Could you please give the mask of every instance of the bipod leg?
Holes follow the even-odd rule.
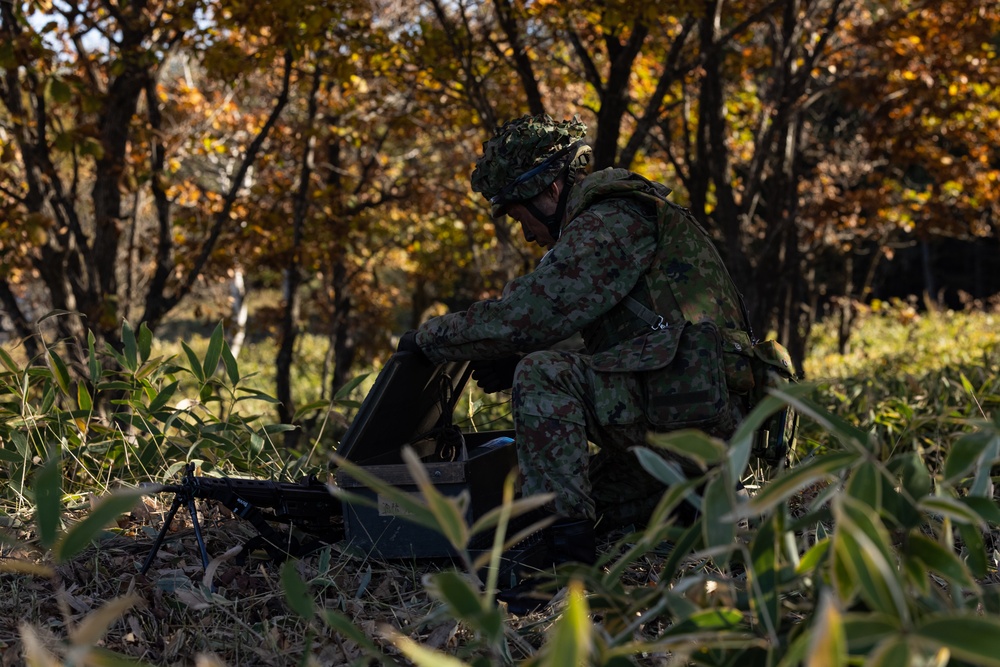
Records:
[[[175,494],[172,504],[167,514],[164,519],[164,522],[144,563],[139,573],[145,575],[150,567],[161,546],[163,541],[182,502],[179,494]]]
[[[197,516],[197,510],[194,497],[188,498],[188,506],[196,539],[198,544],[203,565],[203,569],[207,570],[209,563],[209,558],[199,522]]]

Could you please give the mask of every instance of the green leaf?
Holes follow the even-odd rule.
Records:
[[[220,321],[211,335],[203,366],[204,377],[211,377],[215,372],[219,365],[225,341],[223,325]]]
[[[68,370],[65,364],[59,356],[54,350],[49,349],[48,354],[51,364],[52,375],[64,396],[71,396],[70,388],[70,380]]]
[[[987,553],[983,535],[978,526],[970,524],[958,524],[957,528],[965,545],[966,563],[972,576],[982,579],[986,577],[988,573]]]
[[[970,508],[983,521],[995,525],[1000,525],[1000,508],[995,501],[990,498],[982,497],[965,497],[958,500]]]
[[[152,333],[145,321],[140,324],[137,343],[139,359],[143,362],[145,362],[150,358],[152,343]]]
[[[88,330],[87,341],[88,339],[88,362],[89,378],[92,384],[96,385],[100,382],[103,369],[99,358],[97,357],[95,347],[96,340],[92,331]]]
[[[935,541],[915,532],[910,532],[904,552],[904,557],[916,559],[924,566],[923,571],[931,571],[936,572],[960,586],[971,589],[977,588],[976,583],[964,565],[954,552]]]
[[[7,370],[16,375],[20,375],[21,370],[10,355],[8,354],[6,350],[0,347],[0,362]]]
[[[747,505],[747,510],[753,514],[763,513],[776,507],[802,488],[826,479],[830,475],[861,460],[859,454],[852,452],[835,452],[822,455],[809,463],[789,470],[765,486]]]
[[[131,510],[147,491],[141,488],[129,488],[117,490],[101,498],[87,516],[81,521],[74,525],[67,531],[54,550],[54,554],[58,562],[66,562],[82,551],[111,523],[119,516]]]
[[[123,321],[122,328],[123,356],[125,368],[134,373],[138,367],[137,343],[133,329],[127,321]]]
[[[80,410],[88,412],[92,410],[93,406],[93,402],[89,392],[83,382],[77,383],[77,403]]]
[[[816,619],[811,630],[811,637],[808,658],[805,663],[806,667],[839,667],[847,665],[847,646],[846,635],[840,610],[836,606],[833,596],[828,592],[822,596]]]
[[[710,549],[726,546],[733,546],[736,534],[736,526],[731,517],[733,509],[733,493],[726,487],[727,481],[725,476],[721,475],[711,480],[706,487],[703,498],[703,535],[706,547]],[[729,557],[728,550],[721,559],[717,561],[720,567],[725,567]]]
[[[346,638],[356,643],[364,652],[370,658],[380,658],[383,656],[382,652],[366,634],[350,621],[350,619],[341,613],[336,611],[325,609],[321,611],[321,617],[329,627]]]
[[[418,667],[470,667],[467,663],[444,653],[428,648],[389,628],[388,633],[396,647],[411,661]]]
[[[635,453],[643,469],[659,481],[669,488],[678,485],[684,485],[688,481],[680,467],[676,462],[667,460],[661,455],[645,447],[634,447],[630,449]],[[701,509],[702,499],[692,491],[686,495],[687,500],[697,509]]]
[[[188,360],[191,371],[198,380],[200,382],[204,382],[206,378],[200,361],[194,352],[185,341],[181,341],[182,350],[183,350]]]
[[[241,378],[238,363],[227,341],[222,348],[222,359],[226,369],[227,376],[232,386],[236,386],[239,382]]]
[[[874,509],[849,496],[840,496],[835,504],[836,527],[833,540],[835,567],[834,572],[837,577],[849,576],[852,583],[841,582],[839,588],[844,589],[857,588],[871,607],[878,611],[905,619],[909,619],[909,610],[904,592],[896,571],[894,557],[889,546],[889,538]]]
[[[848,482],[846,490],[849,495],[877,511],[882,509],[882,475],[874,465],[860,465],[855,469]]]
[[[991,442],[989,435],[983,432],[974,432],[976,433],[965,434],[952,444],[944,464],[943,471],[944,479],[943,483],[953,485],[972,470]]]
[[[591,651],[591,627],[588,608],[582,584],[576,580],[570,583],[566,606],[561,617],[557,621],[550,635],[551,639],[545,646],[543,659],[538,663],[539,667],[577,667],[588,664]]]
[[[709,466],[723,461],[727,454],[727,445],[722,441],[708,435],[702,431],[691,429],[685,429],[666,433],[650,433],[647,437],[647,442],[655,446],[668,450],[697,463],[703,471]]]
[[[1000,653],[997,649],[997,639],[1000,635],[1000,618],[993,616],[983,616],[973,613],[957,613],[953,612],[946,615],[934,615],[926,617],[911,633],[922,644],[936,648],[941,647],[947,648],[954,656],[962,660],[989,667],[1000,667]]]
[[[340,401],[344,399],[359,385],[367,378],[369,374],[363,374],[353,378],[344,384],[336,393],[333,400],[336,401]]]
[[[750,549],[751,559],[751,568],[748,573],[751,586],[751,608],[764,628],[776,631],[781,620],[780,611],[780,600],[778,587],[779,565],[777,558],[779,553],[778,536],[781,531],[781,513],[775,513],[761,524],[751,543]]]
[[[36,512],[36,523],[38,530],[39,540],[43,547],[50,548],[56,543],[60,523],[62,494],[62,476],[61,461],[57,449],[42,466],[36,474],[34,484]]]
[[[404,446],[401,453],[408,470],[425,499],[428,508],[434,516],[439,530],[456,550],[464,550],[468,544],[469,532],[465,517],[465,509],[468,505],[468,492],[464,491],[458,498],[464,498],[464,502],[443,495],[432,483],[423,464],[411,447]]]
[[[296,566],[296,560],[287,560],[281,565],[280,578],[286,602],[295,613],[305,620],[309,620],[314,617],[316,610],[313,599],[306,584],[299,575]]]
[[[469,582],[456,571],[445,571],[431,576],[428,592],[448,605],[454,617],[463,619],[475,616],[483,610],[483,603]]]
[[[339,469],[338,474],[342,471],[379,495],[384,497],[391,504],[400,508],[399,517],[429,528],[438,529],[438,525],[433,513],[429,510],[425,503],[420,502],[415,496],[396,487],[375,476],[359,466],[336,454],[332,454],[332,460]],[[334,485],[330,490],[336,497],[344,497],[343,489]]]
[[[912,665],[912,653],[906,637],[898,633],[884,639],[872,652],[864,664],[868,667],[899,667]]]
[[[175,393],[179,385],[179,381],[175,381],[159,391],[150,403],[147,410],[151,413],[157,412],[164,408]]]
[[[806,552],[801,558],[799,563],[796,568],[796,573],[800,575],[804,575],[813,571],[820,563],[829,550],[830,542],[830,538],[824,538],[819,540],[811,547]]]
[[[942,515],[956,522],[984,526],[984,522],[978,513],[973,510],[970,506],[954,498],[942,496],[928,496],[921,499],[918,503],[918,508],[927,513]]]
[[[888,615],[872,612],[858,613],[844,613],[843,620],[843,625],[848,647],[852,653],[865,653],[889,636],[899,633],[900,629],[899,619]]]

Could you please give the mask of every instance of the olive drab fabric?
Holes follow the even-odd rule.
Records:
[[[697,426],[718,437],[728,437],[743,414],[754,379],[747,361],[750,347],[739,298],[709,238],[685,210],[665,201],[670,190],[624,170],[610,169],[594,173],[572,187],[568,214],[559,239],[533,271],[508,283],[498,299],[476,302],[468,310],[430,319],[417,332],[416,341],[431,361],[501,358],[513,352],[527,353],[516,369],[512,400],[523,493],[551,492],[557,495],[551,510],[570,518],[597,518],[605,508],[640,506],[661,495],[663,488],[642,470],[630,448],[643,443],[647,430]],[[602,480],[600,470],[590,470],[588,441],[598,445],[609,462],[599,468],[614,471]],[[547,349],[576,333],[583,333],[586,350],[577,353]],[[635,482],[624,488],[620,482],[627,477]]]

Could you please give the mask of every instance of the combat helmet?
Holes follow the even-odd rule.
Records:
[[[584,142],[587,126],[576,116],[571,120],[556,122],[547,114],[527,115],[510,121],[495,129],[493,137],[483,143],[483,154],[477,161],[471,177],[472,190],[483,194],[491,203],[491,212],[494,217],[503,216],[509,204],[526,202],[542,192],[564,172],[569,180],[564,191],[557,218],[561,219],[565,206],[564,201],[570,189],[575,174],[589,163],[591,148]],[[555,225],[554,237],[558,236],[558,219],[548,227]]]

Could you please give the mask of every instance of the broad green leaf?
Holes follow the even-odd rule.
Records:
[[[970,508],[983,522],[987,522],[994,525],[1000,525],[1000,507],[995,501],[990,498],[980,497],[963,497],[958,500]]]
[[[927,513],[941,515],[960,523],[966,523],[985,527],[985,523],[980,515],[968,505],[954,498],[942,496],[926,496],[918,502],[918,508]]]
[[[915,626],[911,635],[922,644],[934,648],[946,648],[956,657],[962,660],[989,667],[1000,667],[1000,653],[997,649],[997,643],[1000,636],[1000,618],[993,616],[984,616],[973,613],[952,613],[945,615],[933,615],[925,618]]]
[[[733,629],[740,627],[744,621],[744,614],[740,610],[729,608],[717,608],[713,609],[698,609],[690,614],[685,614],[660,635],[663,638],[668,638],[674,635],[691,633],[698,631]]]
[[[70,386],[70,379],[67,367],[61,358],[53,349],[48,349],[48,356],[51,363],[51,368],[53,377],[63,394],[68,397],[71,397]]]
[[[650,433],[647,437],[647,443],[670,451],[697,463],[702,470],[723,460],[727,453],[727,445],[722,441],[712,437],[701,431],[692,429],[685,429],[667,433]]]
[[[978,526],[970,524],[958,524],[957,528],[965,546],[966,563],[972,576],[981,579],[987,577],[988,571],[987,552],[982,532]]]
[[[953,485],[970,472],[977,464],[990,443],[989,435],[981,431],[963,435],[950,446],[943,468],[944,484]]]
[[[898,618],[874,612],[854,613],[849,612],[844,614],[842,621],[847,644],[852,653],[866,653],[877,644],[892,635],[898,634],[901,630],[900,622]]]
[[[751,609],[757,616],[760,623],[770,632],[776,631],[781,620],[780,613],[780,600],[778,586],[779,567],[778,556],[779,552],[778,537],[782,531],[781,522],[782,514],[776,513],[761,523],[750,545],[751,565],[748,575]]]
[[[667,487],[684,484],[688,481],[680,467],[676,462],[666,460],[659,454],[645,447],[634,447],[630,450],[635,453],[643,469]],[[698,509],[701,510],[701,498],[691,491],[687,496],[687,500]]]
[[[449,608],[454,618],[467,620],[475,618],[484,611],[484,604],[467,579],[455,571],[446,571],[430,575],[427,589],[428,593],[446,604]]]
[[[856,467],[848,482],[846,491],[852,497],[878,511],[882,509],[882,476],[880,472],[874,465],[863,464]]]
[[[211,377],[216,372],[221,358],[222,352],[225,343],[224,330],[221,321],[216,327],[211,335],[203,366],[204,377]]]
[[[726,486],[726,478],[723,474],[713,478],[706,487],[703,498],[703,535],[706,547],[712,549],[733,544],[736,534],[736,525],[730,517],[733,513],[733,493]],[[730,551],[726,551],[724,556],[719,562],[720,567],[724,567],[728,561]]]
[[[65,562],[85,549],[103,530],[119,516],[132,509],[147,490],[142,488],[127,488],[117,490],[101,498],[85,518],[71,527],[54,548],[54,554],[58,562]]]
[[[913,658],[911,649],[907,642],[907,637],[898,633],[882,640],[871,653],[865,663],[865,667],[905,667],[913,664]]]
[[[195,375],[199,382],[204,382],[206,378],[200,361],[192,349],[188,346],[186,342],[181,341],[181,346],[188,360],[191,372]]]
[[[327,410],[330,406],[330,402],[325,400],[319,400],[297,407],[295,412],[291,421],[298,423],[303,417],[311,412],[321,410]]]
[[[135,372],[138,367],[138,347],[134,332],[127,320],[122,323],[123,360],[125,368],[130,371]]]
[[[77,403],[80,410],[87,412],[91,411],[93,407],[93,402],[89,392],[83,382],[79,382],[77,385]]]
[[[159,391],[150,403],[148,407],[149,413],[156,413],[165,407],[175,393],[179,385],[179,381],[171,383]]]
[[[62,474],[61,461],[57,448],[41,467],[35,475],[34,485],[36,512],[36,523],[39,536],[39,540],[43,547],[50,548],[56,543],[60,522],[62,494]]]
[[[88,364],[89,378],[92,384],[96,385],[100,382],[103,370],[100,359],[97,357],[95,347],[96,340],[92,331],[88,330],[87,340],[88,342]]]
[[[151,353],[152,343],[152,333],[145,321],[140,324],[137,342],[137,349],[140,362],[146,362],[149,358]]]
[[[830,542],[830,538],[824,538],[819,540],[811,547],[806,552],[801,558],[796,568],[797,574],[802,575],[810,573],[817,567],[829,550]]]
[[[910,532],[904,552],[904,557],[916,559],[931,571],[936,572],[960,586],[970,589],[976,589],[977,585],[963,563],[959,559],[952,550],[946,548],[937,542],[918,533]]]
[[[344,399],[359,385],[367,378],[369,374],[361,374],[348,381],[341,387],[337,391],[334,397],[333,401],[340,401]]]
[[[307,585],[300,576],[297,569],[297,562],[293,560],[287,560],[281,565],[280,578],[286,602],[297,615],[308,621],[314,617],[316,610],[314,602]]]
[[[811,639],[805,667],[841,667],[847,665],[847,647],[846,636],[841,612],[836,606],[834,598],[831,594],[826,593],[822,597],[811,631]]]
[[[860,456],[853,452],[836,452],[822,455],[809,463],[790,470],[771,481],[746,505],[749,514],[759,514],[769,511],[803,488],[820,481],[860,460]]]
[[[382,652],[364,632],[352,623],[350,619],[340,612],[325,609],[321,611],[321,616],[328,627],[339,633],[344,637],[356,643],[365,653],[369,658],[381,658]]]
[[[0,362],[7,370],[16,375],[20,375],[21,370],[7,351],[0,347]]]
[[[841,496],[835,506],[836,527],[834,537],[834,560],[843,566],[834,570],[837,576],[849,575],[864,598],[875,610],[909,619],[909,612],[906,596],[899,581],[890,547],[888,534],[878,518],[875,510],[848,496]]]
[[[227,340],[222,349],[222,360],[226,370],[227,376],[231,385],[236,386],[241,380],[238,362],[233,354]]]

